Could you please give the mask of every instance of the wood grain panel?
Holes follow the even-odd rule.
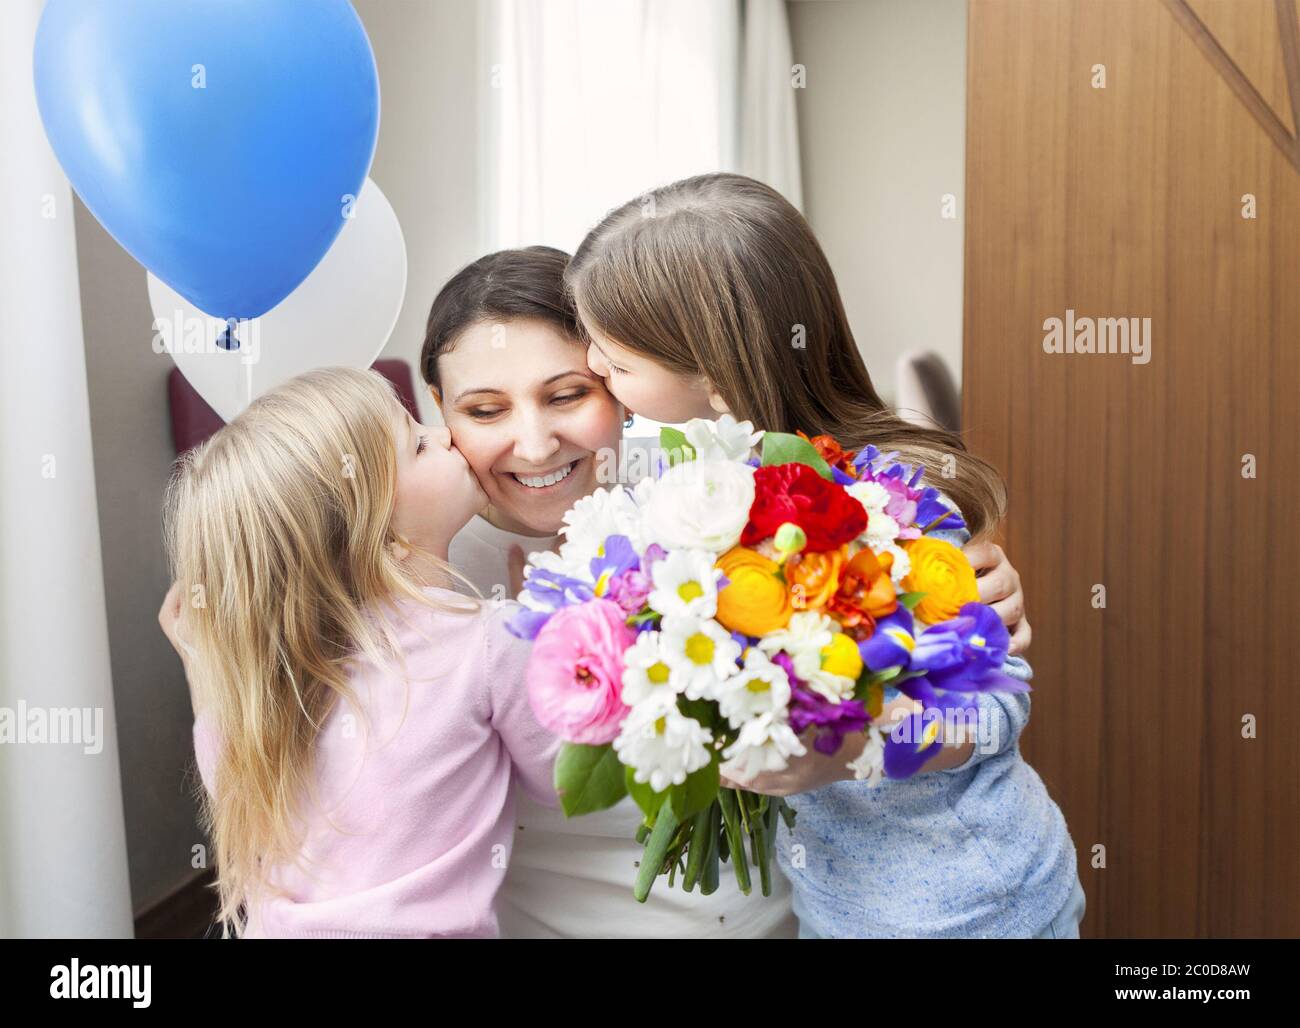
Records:
[[[1223,49],[1226,55],[1251,83],[1291,135],[1296,135],[1278,20],[1278,0],[1184,0]],[[1283,4],[1294,7],[1294,0],[1283,0]]]
[[[972,445],[1007,474],[1012,500],[1006,542],[1025,579],[1034,630],[1035,699],[1023,750],[1066,812],[1089,900],[1085,936],[1300,936],[1300,716],[1290,643],[1300,608],[1290,577],[1300,570],[1300,536],[1284,516],[1300,505],[1300,173],[1192,35],[1161,0],[971,0],[969,27],[964,416]],[[1069,310],[1080,317],[1151,317],[1152,360],[1140,366],[1123,354],[1045,354],[1043,321]],[[1258,479],[1243,479],[1240,459],[1249,452],[1258,459]],[[1262,32],[1242,32],[1235,49],[1265,44]],[[1091,589],[1106,586],[1106,609],[1092,609]],[[1246,193],[1255,195],[1258,218],[1241,217]],[[1258,738],[1241,738],[1246,715],[1256,718]],[[1090,84],[1097,64],[1106,65],[1106,88]],[[1092,867],[1093,846],[1104,846],[1105,868]]]

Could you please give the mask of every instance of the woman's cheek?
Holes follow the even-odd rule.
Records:
[[[481,483],[490,482],[492,474],[492,465],[497,455],[499,447],[494,446],[494,434],[490,428],[479,425],[468,419],[457,418],[448,422],[452,435],[452,443],[463,455],[471,470]]]
[[[616,451],[622,435],[622,408],[618,400],[603,391],[592,397],[570,416],[565,433],[573,443],[598,455],[604,450]]]

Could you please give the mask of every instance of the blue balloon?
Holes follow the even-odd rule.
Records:
[[[48,0],[36,36],[33,66],[37,101],[48,139],[74,189],[110,234],[145,267],[203,311],[220,318],[251,318],[264,314],[295,289],[318,264],[345,223],[347,199],[359,194],[372,160],[379,122],[378,78],[372,50],[358,16],[345,0]]]

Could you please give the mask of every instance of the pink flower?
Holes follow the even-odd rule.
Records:
[[[565,741],[600,746],[615,739],[629,709],[621,700],[624,653],[635,640],[636,632],[625,624],[626,613],[615,603],[601,598],[561,609],[547,621],[535,640],[526,675],[529,700],[540,723]]]
[[[606,598],[616,603],[624,612],[626,617],[640,612],[653,588],[653,583],[649,574],[633,568],[612,580],[606,593]]]

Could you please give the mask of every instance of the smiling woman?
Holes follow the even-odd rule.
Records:
[[[588,366],[589,355],[562,285],[568,255],[546,246],[489,254],[459,271],[436,296],[429,317],[420,368],[457,446],[481,482],[490,505],[453,539],[449,561],[486,596],[513,597],[506,554],[516,545],[528,553],[555,547],[565,511],[608,480],[611,455],[618,459],[625,408],[608,393],[599,374]],[[520,795],[515,843],[499,909],[501,933],[507,937],[793,937],[795,929],[787,881],[778,878],[771,898],[754,904],[728,879],[709,897],[672,890],[658,890],[642,905],[628,886],[643,849],[634,839],[641,812],[630,800],[576,822]]]
[[[463,269],[442,288],[430,310],[420,368],[456,444],[483,485],[489,503],[479,522],[468,529],[471,538],[487,536],[488,551],[457,554],[470,559],[464,571],[485,591],[508,586],[502,542],[489,528],[551,545],[567,509],[598,486],[597,467],[602,455],[617,451],[622,431],[622,409],[587,365],[585,347],[577,340],[576,325],[561,286],[567,254],[548,247],[534,247],[486,255]],[[494,558],[495,569],[484,568],[476,557]]]

